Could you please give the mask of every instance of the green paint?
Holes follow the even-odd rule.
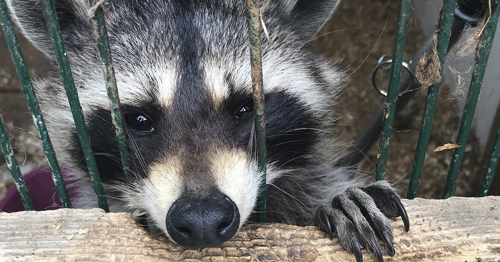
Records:
[[[499,126],[490,155],[483,176],[478,193],[478,197],[483,197],[487,195],[489,189],[493,179],[497,165],[499,161],[500,155],[500,126]]]
[[[423,117],[422,119],[420,132],[415,155],[412,170],[407,197],[409,199],[416,198],[419,185],[423,165],[433,122],[438,95],[440,86],[440,82],[436,82],[429,87]],[[440,28],[438,32],[439,36],[436,49],[440,65],[439,74],[442,75],[444,62],[450,39],[456,4],[457,0],[445,0],[442,12],[442,15],[440,23]]]
[[[478,44],[478,48],[475,60],[473,73],[471,79],[471,83],[465,105],[456,144],[460,145],[460,147],[454,149],[447,178],[443,195],[443,198],[447,198],[453,195],[455,185],[465,149],[466,144],[472,122],[482,83],[496,29],[500,13],[500,8],[496,8],[496,9],[490,18],[488,23],[484,29],[481,40]]]
[[[399,9],[396,32],[393,50],[393,57],[390,74],[390,78],[388,92],[386,100],[384,104],[384,113],[383,126],[380,143],[376,168],[376,180],[382,180],[384,177],[392,129],[398,94],[398,88],[400,79],[401,67],[403,60],[406,38],[411,6],[411,0],[402,0]]]
[[[13,25],[8,13],[6,5],[4,0],[0,0],[0,19],[8,47],[22,86],[31,114],[34,123],[38,131],[39,136],[42,142],[43,149],[47,159],[55,185],[63,207],[68,208],[72,207],[63,179],[55,153],[41,113],[28,71],[20,48],[18,44],[18,40],[15,34]],[[15,178],[16,184],[20,185],[19,178]]]
[[[85,122],[78,96],[75,86],[70,67],[59,26],[54,5],[53,0],[41,0],[40,2],[46,22],[53,44],[66,91],[78,134],[83,153],[85,158],[94,189],[97,195],[98,205],[108,213],[109,209],[97,167]]]
[[[123,169],[126,177],[129,179],[129,166],[127,154],[126,134],[123,123],[123,118],[120,109],[120,102],[114,71],[112,64],[109,46],[105,24],[103,7],[98,7],[92,20],[94,30],[94,34],[97,39],[99,53],[101,58],[103,72],[106,82],[106,87],[111,109],[111,113],[119,148]],[[89,5],[93,6],[99,1],[89,0]]]

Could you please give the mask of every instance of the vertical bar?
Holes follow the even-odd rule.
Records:
[[[500,13],[500,8],[497,7],[485,27],[480,42],[479,41],[475,60],[473,73],[471,79],[471,83],[465,105],[456,144],[460,145],[460,147],[454,149],[443,196],[443,198],[447,198],[453,195],[455,185],[465,149],[466,144],[475,110],[483,79],[496,29]]]
[[[391,67],[388,93],[386,101],[384,104],[384,115],[383,126],[380,143],[376,168],[376,181],[381,180],[384,178],[391,135],[398,94],[398,89],[401,71],[401,67],[403,60],[406,38],[411,6],[411,0],[402,0],[399,7],[396,32],[393,50],[393,58]]]
[[[39,136],[42,142],[43,149],[47,159],[55,185],[63,207],[68,208],[72,207],[63,179],[56,156],[49,137],[37,100],[32,84],[16,35],[4,0],[0,0],[0,20],[7,44],[9,49],[25,95],[34,123],[38,131]]]
[[[94,156],[84,118],[72,75],[71,70],[65,49],[56,14],[53,0],[41,0],[40,2],[47,25],[54,47],[54,48],[66,91],[73,116],[78,133],[79,139],[93,185],[95,191],[97,196],[99,207],[109,213],[109,208],[106,199]]]
[[[2,115],[0,111],[0,146],[5,158],[8,168],[10,169],[11,173],[21,197],[22,202],[26,210],[35,210],[34,206],[28,191],[22,174],[19,168],[18,164],[11,147],[2,120]],[[0,0],[0,13],[5,11],[8,9],[3,9],[4,5],[4,0]]]
[[[424,161],[431,131],[440,86],[440,82],[436,82],[428,88],[427,98],[422,119],[419,137],[413,164],[407,197],[408,199],[412,199],[416,197]],[[449,45],[455,10],[457,0],[445,0],[443,7],[438,34],[439,36],[436,49],[440,64],[439,73],[442,76],[444,61],[445,61],[447,49]]]
[[[255,126],[257,135],[258,159],[258,170],[262,177],[258,202],[258,222],[265,222],[265,213],[266,205],[265,201],[266,197],[266,158],[265,135],[265,128],[264,107],[265,103],[264,99],[261,52],[261,25],[260,0],[247,0],[247,15],[249,34],[250,48],[251,70],[255,115]]]
[[[478,193],[478,197],[483,197],[487,195],[489,189],[493,179],[495,172],[500,156],[500,126],[499,126],[494,142],[493,146],[491,150],[490,156],[485,169]]]
[[[102,7],[98,6],[92,19],[94,34],[97,39],[99,53],[100,53],[103,71],[106,82],[106,87],[112,113],[111,113],[119,148],[122,165],[126,178],[129,179],[129,166],[127,154],[126,137],[123,122],[123,118],[120,109],[120,101],[113,67],[104,19],[104,12]],[[89,3],[92,8],[96,4],[100,5],[99,1],[89,0]]]

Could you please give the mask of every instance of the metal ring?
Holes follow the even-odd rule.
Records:
[[[384,54],[379,58],[377,66],[374,69],[372,76],[372,82],[373,86],[377,92],[386,97],[387,97],[387,92],[379,87],[376,80],[376,75],[377,73],[380,69],[385,71],[390,70],[392,63],[392,58],[389,54]],[[402,62],[402,66],[410,75],[413,80],[414,76],[408,66],[412,63],[411,59],[409,62],[404,61]],[[414,91],[409,89],[411,85],[408,85],[407,89],[404,90],[397,95],[401,96],[409,92]]]

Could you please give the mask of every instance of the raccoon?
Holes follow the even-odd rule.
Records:
[[[127,179],[122,169],[98,54],[89,17],[93,14],[87,0],[55,0],[55,6],[98,167],[112,211],[147,213],[149,223],[176,243],[191,248],[217,246],[230,239],[243,224],[252,219],[262,176],[257,169],[246,9],[245,1],[229,0],[110,0],[104,1],[106,24],[128,139],[128,153],[132,177]],[[387,219],[401,216],[408,231],[408,218],[398,197],[388,182],[382,181],[363,187],[363,181],[352,178],[355,170],[334,166],[344,148],[333,134],[337,117],[333,109],[343,86],[344,74],[327,61],[312,53],[308,43],[336,9],[339,0],[263,0],[262,17],[269,31],[269,39],[262,37],[263,69],[265,96],[267,159],[267,221],[303,225],[318,225],[332,237],[337,236],[342,246],[362,261],[361,248],[366,248],[382,261],[380,240],[385,244],[389,255],[394,255],[392,230]],[[72,200],[73,206],[81,208],[97,207],[95,198],[64,89],[55,62],[54,53],[38,0],[6,0],[11,14],[20,31],[54,63],[54,69],[48,78],[36,80],[35,87],[59,161],[71,171],[64,179],[78,194]]]

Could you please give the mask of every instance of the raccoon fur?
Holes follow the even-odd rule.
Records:
[[[230,239],[241,226],[250,219],[255,208],[261,177],[257,169],[253,115],[253,105],[245,1],[232,0],[105,0],[105,18],[128,139],[128,154],[133,176],[128,180],[123,173],[98,53],[92,31],[87,0],[54,0],[67,52],[98,167],[112,211],[146,212],[150,224],[179,244],[193,248],[218,245]],[[382,254],[378,238],[385,244],[390,255],[394,255],[392,230],[386,217],[403,217],[406,225],[407,219],[402,206],[390,185],[385,180],[362,188],[362,182],[352,178],[353,170],[334,166],[344,148],[333,134],[336,118],[332,109],[343,86],[344,75],[331,64],[311,52],[307,44],[336,9],[339,0],[263,0],[262,17],[269,31],[269,40],[262,36],[263,69],[265,96],[267,159],[267,221],[304,225],[318,225],[332,237],[336,235],[345,249],[362,259],[360,247],[368,248],[380,261]],[[71,200],[74,207],[89,208],[97,206],[72,116],[55,60],[54,53],[38,0],[7,0],[11,14],[20,31],[55,64],[50,77],[36,81],[35,87],[59,161],[72,172],[65,180],[79,195]]]

